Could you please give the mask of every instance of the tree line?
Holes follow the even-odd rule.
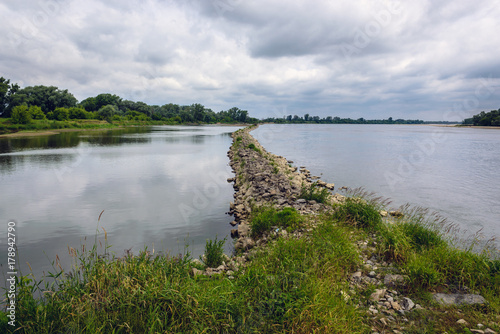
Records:
[[[463,125],[486,126],[500,126],[500,109],[496,110],[493,110],[489,112],[482,111],[478,114],[477,114],[470,118],[465,119],[462,123]]]
[[[148,121],[162,121],[175,124],[188,123],[256,123],[257,119],[249,117],[248,111],[234,107],[228,110],[216,112],[198,103],[187,105],[180,105],[171,103],[160,106],[127,100],[113,94],[106,93],[87,98],[79,102],[68,90],[62,90],[53,86],[31,86],[23,88],[7,79],[0,77],[0,117],[9,118],[16,124],[25,124],[34,119],[39,120],[56,120],[63,121],[73,119],[96,119],[105,120],[109,122],[125,120]]]
[[[411,120],[399,119],[393,120],[392,116],[387,119],[368,120],[363,118],[356,119],[335,117],[329,116],[322,118],[318,116],[310,116],[309,114],[305,114],[303,117],[296,115],[288,115],[281,118],[273,118],[275,117],[267,118],[262,120],[263,122],[293,124],[291,123],[303,124],[307,123],[326,124],[423,124],[428,123],[421,120]]]

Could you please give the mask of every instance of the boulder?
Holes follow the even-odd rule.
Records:
[[[464,305],[485,304],[486,300],[482,296],[474,294],[449,294],[437,293],[433,295],[433,299],[437,302],[441,304],[449,306]]]
[[[335,188],[335,187],[334,183],[327,183],[325,187],[330,190],[334,190]]]
[[[242,222],[238,227],[237,231],[239,236],[242,237],[247,236],[249,234],[250,230],[250,225],[249,227],[248,223],[244,223]]]
[[[399,218],[403,217],[404,215],[401,211],[397,210],[399,211],[390,211],[389,214],[394,217]]]

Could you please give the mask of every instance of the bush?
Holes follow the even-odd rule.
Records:
[[[69,120],[69,116],[70,114],[68,109],[66,108],[56,108],[53,113],[53,119],[55,120],[62,121]]]
[[[26,105],[20,105],[22,106],[17,106],[12,109],[11,118],[11,122],[14,124],[27,124],[31,122],[31,115]]]
[[[347,198],[344,204],[338,206],[336,210],[333,215],[333,218],[342,221],[346,222],[366,228],[374,228],[380,225],[382,221],[379,211],[375,208],[373,204],[370,204],[360,198]]]
[[[205,248],[205,257],[204,262],[207,267],[215,268],[221,265],[223,261],[224,246],[226,239],[225,237],[223,240],[217,240],[217,236],[214,240],[207,240]]]
[[[248,146],[248,148],[253,150],[260,154],[261,152],[261,150],[254,145],[256,144],[250,143]]]
[[[329,192],[326,188],[320,188],[317,184],[317,182],[313,182],[310,186],[303,185],[299,198],[300,198],[308,200],[313,200],[319,203],[325,203],[327,200],[330,193]]]
[[[30,116],[31,114],[32,119],[39,120],[44,120],[46,119],[46,115],[43,112],[40,106],[30,106],[29,110]]]
[[[252,236],[256,237],[260,236],[274,227],[280,227],[285,228],[291,232],[302,227],[304,223],[302,216],[298,213],[296,209],[289,207],[279,211],[272,207],[268,207],[266,208],[262,208],[254,212],[251,222]]]

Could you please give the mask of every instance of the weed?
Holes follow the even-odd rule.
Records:
[[[317,184],[316,182],[308,186],[307,185],[303,185],[299,197],[300,198],[308,200],[313,200],[319,203],[326,203],[327,200],[330,194],[328,190],[324,188],[320,188]]]
[[[350,197],[345,200],[345,202],[337,207],[334,214],[333,213],[333,218],[339,221],[347,222],[360,227],[371,229],[375,228],[380,225],[382,221],[379,211],[371,204],[364,200],[360,198],[354,198]]]
[[[217,240],[217,235],[215,240],[207,240],[205,248],[205,260],[204,262],[207,267],[215,268],[221,265],[223,261],[224,247],[225,241],[226,243],[226,238],[221,240]]]

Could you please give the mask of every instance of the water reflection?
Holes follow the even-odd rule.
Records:
[[[103,233],[101,226],[106,229],[113,252],[120,256],[126,248],[137,252],[145,247],[177,253],[182,251],[187,241],[194,256],[202,254],[206,238],[223,237],[228,234],[230,217],[225,214],[234,191],[226,179],[233,176],[226,155],[231,142],[230,133],[238,128],[231,127],[152,127],[148,128],[131,128],[109,131],[69,132],[38,138],[0,138],[0,180],[1,186],[0,221],[16,220],[18,229],[18,248],[23,271],[27,271],[27,261],[38,276],[52,269],[50,262],[58,253],[63,265],[70,265],[67,247],[78,247],[82,242],[90,246],[94,242],[97,230]],[[5,269],[6,249],[0,249],[0,263]],[[98,226],[97,217],[105,209]],[[6,237],[3,229],[0,235],[2,239]]]

